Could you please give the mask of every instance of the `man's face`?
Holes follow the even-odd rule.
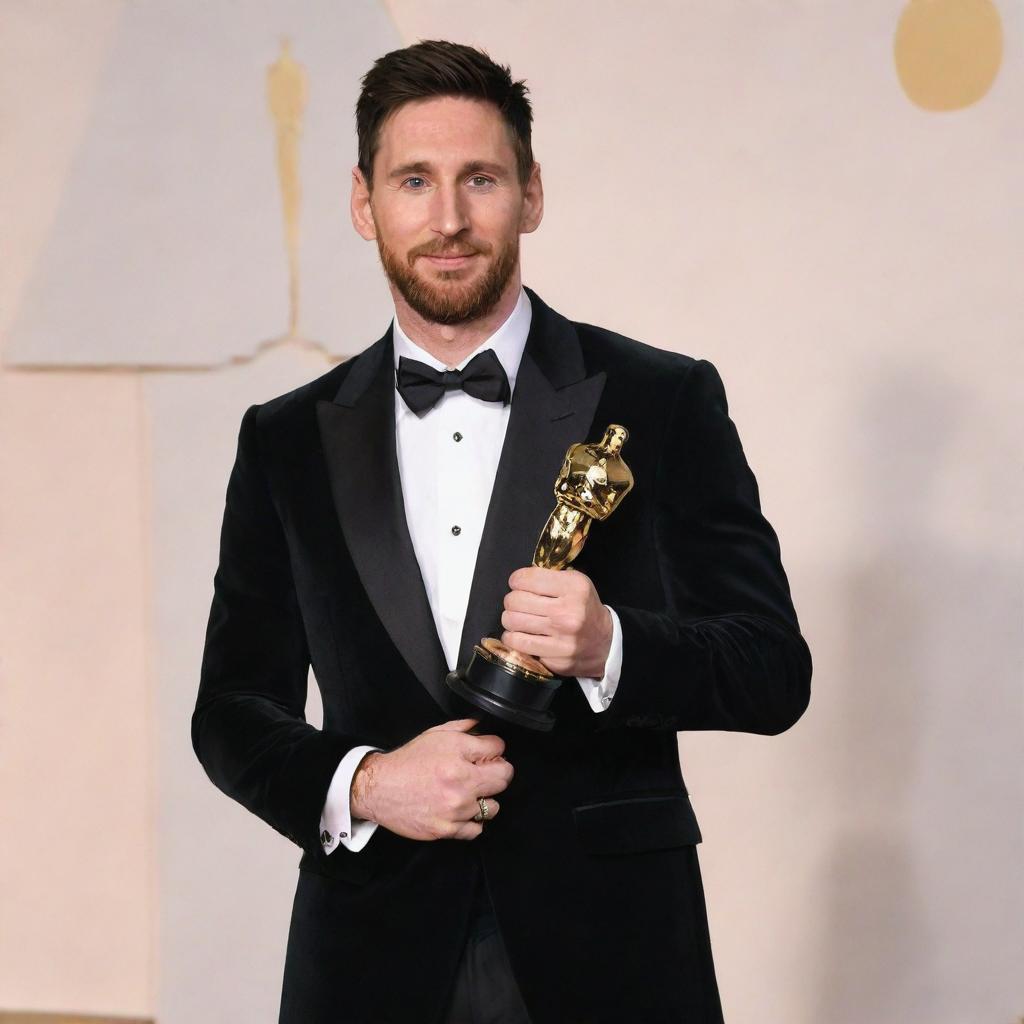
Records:
[[[543,202],[537,164],[525,190],[519,183],[511,135],[496,107],[486,102],[458,97],[444,97],[406,103],[391,115],[382,128],[374,165],[372,195],[356,169],[353,173],[352,222],[364,238],[375,238],[385,272],[410,307],[427,321],[459,325],[485,315],[496,305],[518,269],[519,233],[534,230],[541,220]]]

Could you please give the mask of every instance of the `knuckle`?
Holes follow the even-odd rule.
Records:
[[[578,628],[578,622],[577,617],[572,609],[566,609],[559,615],[557,620],[559,632],[566,635],[571,634]]]
[[[445,838],[445,823],[437,821],[425,827],[428,834],[435,839],[441,839]]]

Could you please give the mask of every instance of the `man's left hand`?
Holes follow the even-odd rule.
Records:
[[[612,637],[612,621],[610,612],[602,603],[590,578],[576,569],[556,570],[531,566],[518,569],[509,577],[510,592],[505,596],[501,623],[505,630],[500,639],[507,646],[522,653],[534,655],[549,669],[557,675],[598,678],[603,677]]]

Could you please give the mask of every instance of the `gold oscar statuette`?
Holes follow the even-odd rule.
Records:
[[[606,519],[633,486],[633,475],[619,453],[629,434],[622,425],[609,424],[600,443],[574,443],[568,450],[554,486],[556,505],[541,532],[532,561],[533,566],[561,570],[569,566],[582,550],[592,522]],[[462,697],[495,717],[537,730],[549,731],[556,719],[549,706],[562,681],[533,656],[513,650],[494,638],[486,637],[475,648],[466,670],[449,673],[446,680],[448,686]]]

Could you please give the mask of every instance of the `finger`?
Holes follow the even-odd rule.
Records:
[[[474,780],[473,792],[475,797],[489,797],[506,789],[514,774],[512,767],[507,761],[500,760],[478,766],[479,771]]]
[[[525,591],[538,595],[552,597],[558,597],[566,591],[567,581],[564,573],[558,570],[532,566],[518,569],[510,575],[508,582],[510,589]]]
[[[455,839],[470,840],[477,838],[482,832],[484,824],[471,821],[466,821],[460,823],[458,828],[451,837]]]
[[[509,610],[502,612],[501,625],[506,629],[536,635],[551,635],[553,631],[553,626],[550,619],[545,615],[532,614]]]
[[[504,753],[505,743],[500,737],[493,735],[473,735],[462,746],[461,752],[464,759],[475,763],[489,759],[499,757]]]
[[[504,608],[511,611],[525,612],[538,615],[550,615],[552,611],[557,605],[557,598],[533,593],[525,590],[512,590],[506,593],[503,604]]]
[[[498,812],[500,805],[493,795],[488,795],[479,797],[487,804],[487,817],[485,821],[494,817]],[[476,799],[466,804],[462,812],[463,819],[473,819],[480,814],[479,799]]]
[[[448,731],[467,732],[474,727],[479,724],[479,719],[469,718],[467,719],[451,720],[430,728],[425,731],[429,732]]]
[[[552,636],[535,635],[518,631],[504,631],[501,637],[501,642],[514,650],[541,658],[566,656],[568,652],[564,649],[564,642]]]

